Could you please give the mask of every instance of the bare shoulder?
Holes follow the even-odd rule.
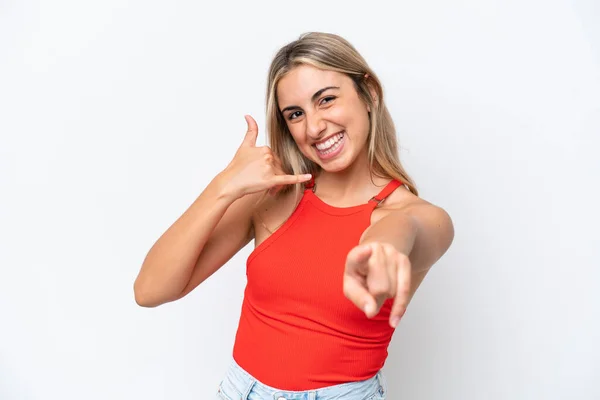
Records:
[[[392,192],[373,212],[371,224],[392,213],[401,210],[406,211],[418,208],[437,208],[437,206],[414,194],[405,186],[402,185]]]
[[[451,241],[454,235],[454,229],[452,220],[449,214],[440,206],[432,203],[410,192],[406,187],[402,185],[397,189],[379,206],[374,210],[371,221],[372,224],[385,217],[393,213],[400,212],[411,215],[418,222],[419,226],[427,231],[436,232],[447,238]]]

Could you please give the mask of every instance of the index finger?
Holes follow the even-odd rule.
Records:
[[[368,318],[370,318],[376,315],[376,301],[363,284],[359,281],[358,277],[347,274],[344,274],[343,289],[345,297],[349,299],[352,303],[365,313]]]
[[[273,179],[274,185],[286,185],[306,182],[310,180],[312,176],[311,174],[302,174],[300,175],[275,175]]]

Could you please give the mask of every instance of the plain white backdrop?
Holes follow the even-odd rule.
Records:
[[[264,143],[264,99],[267,68],[277,49],[307,31],[328,31],[344,36],[356,46],[381,78],[402,148],[400,157],[426,199],[445,208],[455,221],[455,243],[425,279],[395,334],[386,367],[391,400],[599,399],[600,368],[600,234],[599,195],[600,161],[600,4],[596,1],[539,1],[440,0],[379,2],[319,1],[283,2],[230,2],[109,0],[101,1],[0,1],[0,400],[211,399],[229,362],[245,283],[245,261],[252,243],[186,299],[150,310],[136,306],[131,287],[145,255],[158,236],[186,209],[207,184],[231,159],[245,132],[244,113],[253,114],[261,130],[259,142]]]

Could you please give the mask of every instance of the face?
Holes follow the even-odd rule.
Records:
[[[276,93],[280,110],[292,135],[300,150],[305,156],[316,163],[324,170],[330,172],[340,171],[348,167],[359,157],[366,156],[367,150],[366,143],[370,125],[367,105],[360,99],[352,81],[348,76],[334,71],[324,71],[308,65],[302,65],[291,70],[278,84]]]

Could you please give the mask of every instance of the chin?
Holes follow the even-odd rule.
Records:
[[[336,172],[340,172],[348,168],[352,163],[352,159],[346,154],[342,154],[334,159],[325,161],[318,158],[318,156],[312,161],[319,165],[322,171],[335,173]]]
[[[349,167],[348,163],[336,162],[335,163],[331,163],[319,164],[322,170],[322,171],[334,173],[336,172],[340,172],[344,170]]]

